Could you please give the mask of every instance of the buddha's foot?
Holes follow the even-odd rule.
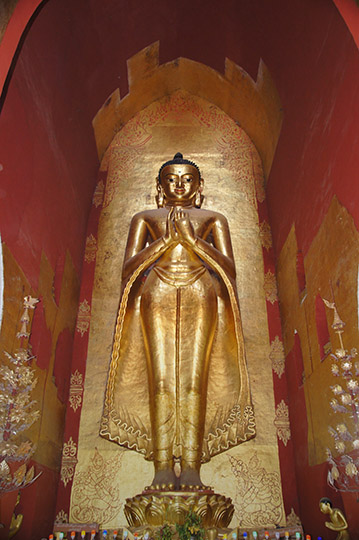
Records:
[[[180,478],[180,487],[181,491],[193,491],[210,490],[211,488],[203,484],[200,478],[198,471],[191,469],[186,469],[182,471]]]
[[[151,485],[146,487],[144,491],[171,491],[175,490],[177,483],[178,485],[178,480],[175,475],[173,469],[166,469],[162,470],[156,471],[155,476]]]

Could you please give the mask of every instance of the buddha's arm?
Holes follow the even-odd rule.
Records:
[[[232,247],[229,230],[228,223],[224,216],[221,216],[216,219],[212,229],[212,233],[214,245],[210,244],[201,238],[197,238],[195,244],[195,250],[197,245],[199,249],[203,251],[217,262],[228,275],[234,280],[236,276],[235,266]]]
[[[189,218],[188,212],[181,210],[175,214],[175,223],[176,227],[179,231],[180,238],[199,256],[203,256],[203,252],[212,259],[217,262],[230,278],[235,279],[236,274],[232,248],[228,224],[226,218],[220,215],[216,217],[211,231],[214,245],[207,242],[201,238],[195,235],[194,230]]]
[[[176,240],[170,224],[170,212],[167,221],[166,231],[165,235],[155,240],[146,247],[148,236],[148,230],[146,222],[142,214],[135,215],[131,222],[125,253],[122,276],[122,279],[125,280],[133,273],[136,268],[154,254],[162,255],[170,245],[174,244]]]

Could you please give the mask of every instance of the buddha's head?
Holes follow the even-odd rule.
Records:
[[[166,204],[174,206],[195,206],[200,207],[202,203],[203,198],[201,194],[203,187],[203,181],[198,166],[193,162],[183,158],[182,153],[177,153],[172,160],[165,162],[160,168],[157,180],[157,202],[158,206],[163,206]]]

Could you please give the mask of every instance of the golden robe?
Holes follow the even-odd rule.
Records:
[[[216,291],[217,297],[217,321],[209,363],[207,394],[203,402],[206,410],[201,462],[207,462],[214,456],[255,436],[255,424],[246,365],[241,321],[235,285],[218,263],[201,249],[199,255]],[[141,294],[146,278],[146,273],[156,271],[155,262],[166,250],[165,246],[142,263],[131,275],[124,287],[119,307],[100,432],[100,436],[143,454],[147,460],[153,460],[153,439],[151,431],[148,373],[140,316]]]

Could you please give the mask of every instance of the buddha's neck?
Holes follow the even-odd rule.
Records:
[[[172,203],[165,203],[165,208],[169,208],[167,209],[174,208],[184,208],[189,209],[194,207],[194,206],[191,201],[182,201],[184,202]]]

